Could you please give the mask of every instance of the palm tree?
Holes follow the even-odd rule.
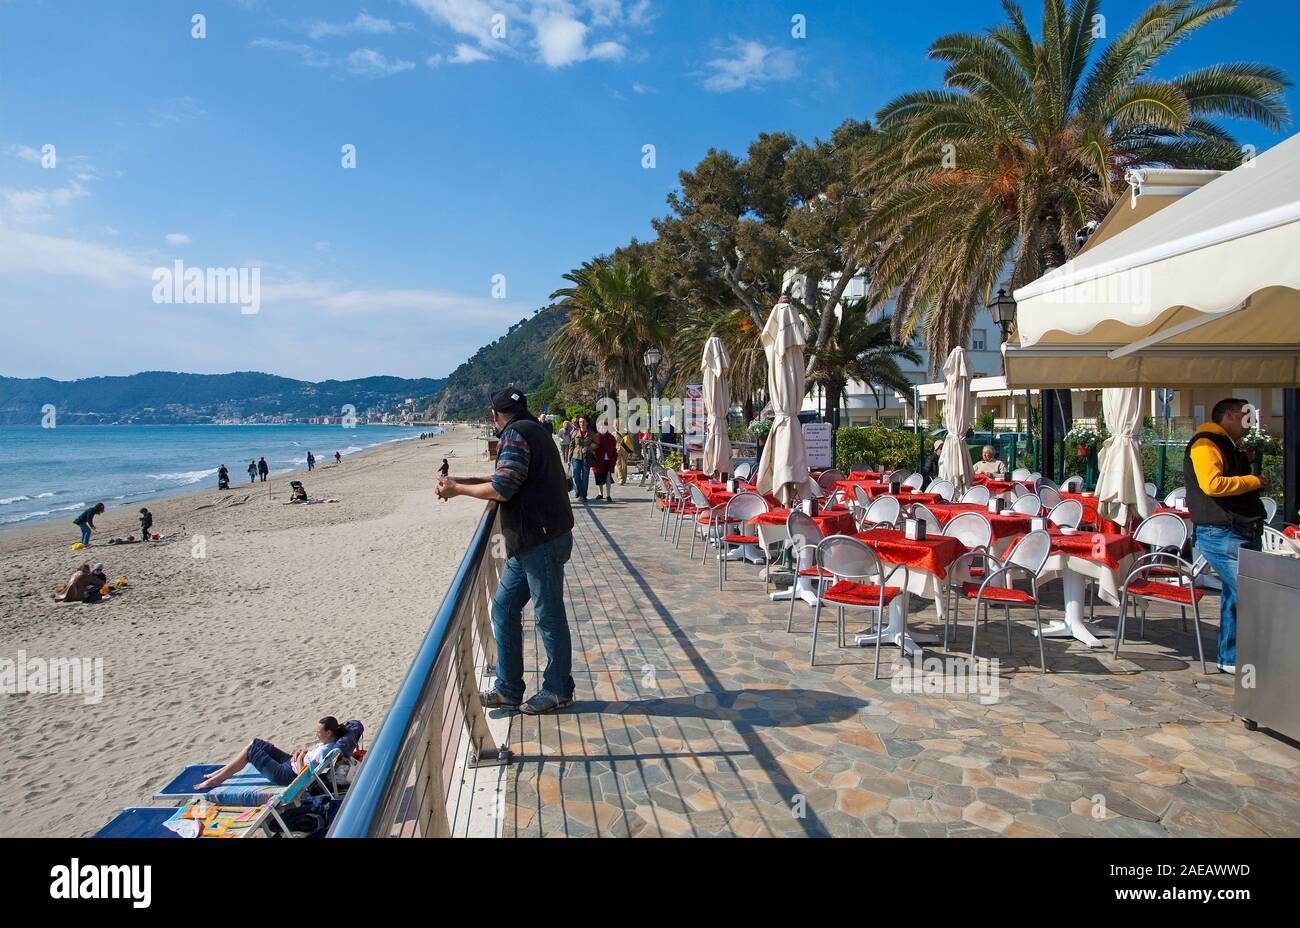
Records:
[[[650,284],[648,270],[645,266],[634,269],[626,262],[611,263],[598,260],[587,262],[563,276],[573,284],[550,295],[568,310],[568,322],[551,337],[548,349],[554,372],[561,378],[573,382],[595,375],[637,394],[646,390],[648,378],[642,359],[648,345],[664,345],[670,332],[666,297]]]
[[[860,232],[875,250],[871,267],[873,306],[895,296],[894,333],[905,338],[922,329],[934,369],[954,346],[967,343],[974,315],[1011,265],[1011,286],[1020,286],[1065,261],[1076,252],[1075,232],[1091,220],[1100,219],[1122,191],[1127,169],[1142,166],[1230,169],[1243,163],[1242,149],[1215,117],[1253,120],[1276,132],[1290,119],[1283,92],[1290,82],[1279,69],[1256,63],[1216,64],[1162,80],[1151,73],[1163,56],[1199,28],[1232,12],[1237,0],[1170,0],[1154,4],[1102,49],[1094,32],[1100,0],[1044,1],[1041,39],[1031,35],[1018,4],[1003,0],[1008,21],[981,34],[951,34],[930,47],[930,57],[946,62],[945,89],[906,94],[878,113],[879,143],[858,181],[875,193],[875,207]]]
[[[824,418],[833,422],[833,414],[838,410],[849,381],[862,382],[879,399],[880,389],[891,389],[910,397],[913,385],[901,369],[900,361],[905,360],[915,364],[920,363],[920,355],[908,345],[898,343],[892,335],[890,318],[886,316],[873,320],[866,299],[846,301],[833,324],[832,334],[821,352],[814,360],[807,382],[822,385],[825,396]],[[820,310],[798,305],[798,309],[806,315],[815,331],[820,321]]]

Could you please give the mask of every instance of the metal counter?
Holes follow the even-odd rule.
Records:
[[[1263,727],[1292,739],[1300,740],[1300,559],[1242,549],[1240,553],[1238,592],[1237,658],[1235,684],[1234,711],[1249,729]]]

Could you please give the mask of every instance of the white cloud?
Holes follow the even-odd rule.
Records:
[[[490,60],[492,56],[466,43],[458,43],[455,52],[452,56],[432,55],[425,61],[429,66],[435,68],[443,64],[467,64]]]
[[[152,265],[123,250],[67,238],[30,233],[0,226],[0,274],[7,278],[48,277],[69,278],[90,281],[100,286],[118,288],[134,285],[145,286],[149,284]]]
[[[395,31],[396,26],[389,20],[372,16],[363,10],[350,23],[331,23],[319,20],[314,20],[306,24],[305,29],[307,35],[313,39],[344,36],[352,34],[386,34]]]
[[[16,157],[40,165],[42,162],[42,155],[40,151],[29,146],[23,145],[15,145],[10,147],[6,150]]]
[[[590,58],[600,60],[620,60],[624,58],[626,54],[626,48],[617,42],[611,41],[606,41],[598,44],[593,47],[590,52]]]
[[[0,194],[5,206],[4,217],[19,224],[47,221],[53,218],[54,211],[64,207],[75,200],[90,196],[89,190],[84,186],[82,179],[93,179],[93,175],[78,174],[78,178],[61,187],[49,188],[40,187],[21,190],[13,188],[0,188]]]
[[[774,81],[788,80],[796,75],[797,69],[793,51],[769,46],[757,41],[734,38],[731,45],[724,54],[706,63],[710,73],[703,82],[705,89],[714,92],[730,92],[746,88],[755,87]]]
[[[368,47],[355,50],[348,55],[346,61],[347,70],[354,74],[372,77],[386,76],[413,69],[416,65],[410,61],[399,59],[389,59],[381,53]]]
[[[166,241],[169,245],[178,246],[188,245],[192,243],[192,239],[189,235],[182,233],[170,233],[165,236]]]
[[[559,16],[549,16],[537,24],[536,42],[541,59],[547,66],[553,68],[562,67],[584,59],[587,55],[586,42],[587,26],[578,20]]]
[[[631,88],[635,94],[649,94],[657,92],[653,87],[639,82],[633,82]]]
[[[305,65],[312,67],[328,67],[332,62],[331,56],[308,45],[258,37],[250,42],[250,47],[268,49],[293,54],[299,56]]]

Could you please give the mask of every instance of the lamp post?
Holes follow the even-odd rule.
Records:
[[[648,347],[644,353],[643,360],[648,372],[652,394],[651,415],[655,419],[657,440],[662,443],[662,423],[658,421],[657,409],[658,405],[658,391],[659,387],[658,372],[662,357],[661,351],[656,347]]]
[[[1001,328],[1001,339],[1004,344],[1008,338],[1010,325],[1015,321],[1016,311],[1016,303],[1013,297],[1007,294],[1004,289],[1000,288],[996,296],[988,306],[993,320]]]

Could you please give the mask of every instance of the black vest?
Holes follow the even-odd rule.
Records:
[[[530,415],[513,419],[506,429],[516,431],[527,443],[529,448],[529,464],[527,477],[513,496],[500,505],[500,529],[504,538],[507,557],[513,557],[560,537],[571,531],[574,521],[568,495],[568,476],[550,431]]]
[[[1249,537],[1260,536],[1266,513],[1258,491],[1251,491],[1236,496],[1212,497],[1206,494],[1199,484],[1191,457],[1191,448],[1197,441],[1210,441],[1219,448],[1223,461],[1223,475],[1234,477],[1251,475],[1250,461],[1229,437],[1213,433],[1199,433],[1188,442],[1184,457],[1184,475],[1188,508],[1193,524],[1230,528]]]

